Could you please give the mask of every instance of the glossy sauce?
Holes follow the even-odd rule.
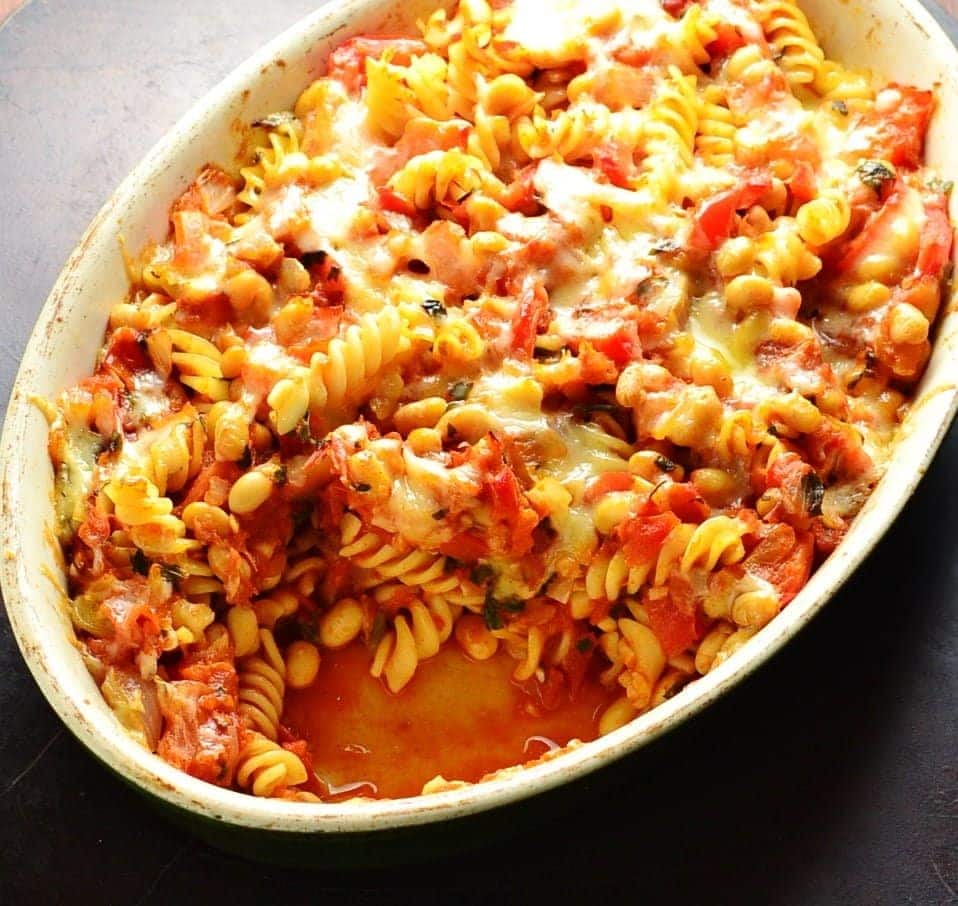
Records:
[[[448,780],[476,781],[495,770],[537,759],[554,747],[575,738],[586,741],[596,738],[598,717],[615,696],[592,678],[587,678],[575,699],[553,711],[538,714],[531,698],[510,679],[517,663],[503,652],[480,664],[467,659],[455,645],[444,646],[436,656],[420,665],[414,678],[399,696],[389,693],[380,681],[369,675],[370,653],[356,644],[338,652],[324,652],[318,678],[308,690],[287,691],[284,723],[310,744],[316,774],[322,782],[316,790],[325,798],[355,796],[399,797],[419,794],[426,782],[440,774]]]

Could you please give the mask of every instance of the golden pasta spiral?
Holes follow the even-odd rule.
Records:
[[[299,757],[261,734],[253,732],[241,750],[237,764],[236,781],[240,787],[259,797],[273,797],[288,788],[305,783],[308,778],[305,766]]]
[[[260,652],[243,659],[239,666],[239,711],[249,725],[270,740],[276,740],[283,707],[286,683],[286,666],[271,631],[264,628],[259,630]]]

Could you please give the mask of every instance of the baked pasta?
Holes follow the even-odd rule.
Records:
[[[95,372],[46,406],[76,640],[117,719],[146,747],[198,778],[261,796],[316,800],[309,744],[284,725],[285,694],[314,684],[325,652],[363,644],[370,673],[397,695],[416,681],[417,667],[448,644],[478,663],[505,651],[514,661],[513,679],[546,710],[573,698],[590,669],[612,691],[596,732],[612,732],[725,661],[779,613],[838,544],[879,477],[924,364],[952,250],[946,185],[923,166],[923,140],[934,103],[932,91],[890,84],[826,59],[801,10],[790,0],[464,1],[421,22],[421,37],[355,36],[330,54],[327,74],[308,86],[293,106],[251,125],[256,150],[236,174],[208,165],[172,207],[170,237],[131,261],[132,289],[113,309]]]

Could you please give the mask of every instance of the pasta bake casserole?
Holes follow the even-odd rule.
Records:
[[[590,733],[612,732],[728,658],[784,608],[837,545],[878,480],[926,358],[953,243],[945,183],[923,165],[923,140],[935,103],[931,90],[875,83],[870,75],[827,59],[793,0],[464,1],[421,22],[421,37],[363,35],[342,43],[293,107],[251,125],[256,150],[237,175],[210,164],[172,206],[170,238],[130,259],[131,293],[114,308],[95,372],[46,405],[73,624],[87,664],[122,725],[146,746],[193,776],[258,795],[310,801],[339,795],[317,765],[314,739],[291,725],[283,703],[325,682],[324,662],[349,649],[399,708],[430,660],[451,649],[477,671],[503,657],[533,719],[570,707],[590,684],[603,693]]]

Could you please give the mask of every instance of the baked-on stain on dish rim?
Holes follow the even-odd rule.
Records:
[[[488,782],[423,797],[324,804],[277,802],[215,787],[181,773],[129,738],[99,694],[70,641],[69,621],[42,569],[57,569],[44,529],[52,520],[52,475],[34,464],[46,461],[46,423],[29,396],[49,396],[88,371],[100,342],[110,305],[122,296],[126,280],[117,239],[122,234],[133,249],[165,235],[168,206],[208,160],[229,163],[240,139],[230,124],[288,107],[334,45],[354,33],[409,30],[418,16],[439,4],[425,0],[343,0],[327,5],[270,43],[200,101],[144,159],[97,215],[55,285],[33,331],[12,393],[0,446],[0,535],[5,556],[0,557],[0,575],[10,622],[23,655],[46,698],[78,739],[123,778],[170,805],[202,817],[250,829],[316,834],[367,833],[408,828],[473,815],[527,798],[583,776],[633,752],[707,706],[750,673],[807,624],[869,553],[909,498],[941,442],[958,405],[958,364],[951,352],[958,330],[954,294],[946,305],[934,352],[888,470],[843,542],[781,614],[730,659],[663,704],[612,733],[533,767],[513,769]],[[939,108],[929,134],[928,162],[947,174],[958,173],[958,147],[949,147],[943,125],[958,118],[958,54],[932,17],[916,0],[874,0],[867,15],[877,27],[866,40],[862,19],[834,0],[815,0],[802,4],[831,54],[853,64],[869,66],[885,77],[924,86],[938,81]],[[955,200],[951,218],[958,220]]]

